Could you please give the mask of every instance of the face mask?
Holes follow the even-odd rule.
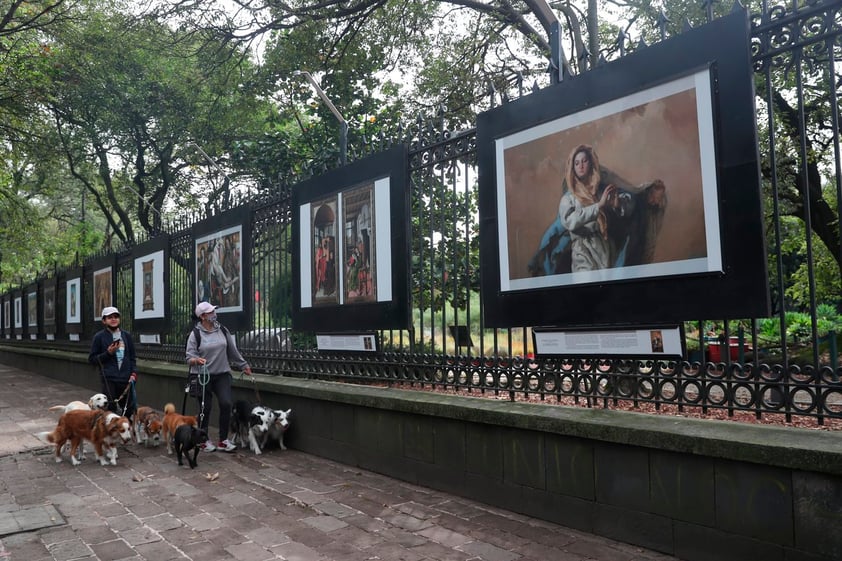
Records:
[[[217,323],[218,318],[216,313],[215,313],[208,315],[208,320],[212,323]]]

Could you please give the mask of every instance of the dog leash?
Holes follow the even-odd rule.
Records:
[[[249,376],[250,380],[251,379],[253,386],[254,391],[256,396],[256,403],[262,405],[262,403],[258,389],[256,383],[256,381],[253,375]]]
[[[104,371],[104,366],[101,359],[97,355],[97,360],[100,372],[104,385],[106,391],[106,395],[110,402],[115,404],[115,406],[119,409],[121,400],[126,396],[131,388],[132,396],[136,404],[135,381],[130,381],[129,383],[121,394],[117,399],[112,399],[111,385],[109,383]],[[128,408],[129,404],[129,400],[127,399],[120,413],[122,417]]]
[[[206,387],[210,380],[210,374],[207,365],[203,364],[199,369],[198,378],[198,382],[202,390],[202,397],[199,415],[199,426],[201,427],[203,423],[206,394]]]
[[[128,395],[130,390],[131,390],[133,398],[135,394],[134,389],[134,381],[130,381],[129,383],[119,397],[114,402],[119,408],[120,401]],[[125,404],[122,409],[121,416],[125,414],[129,404],[129,399],[126,399]]]
[[[106,376],[104,371],[104,367],[101,359],[97,355],[97,361],[99,366],[99,370],[102,378],[106,396],[109,401],[113,403],[118,404],[118,402],[113,400],[113,395],[111,391],[111,387]]]

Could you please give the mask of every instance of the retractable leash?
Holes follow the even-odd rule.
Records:
[[[136,381],[132,380],[127,388],[129,391],[129,396],[126,400],[122,415],[121,416],[125,415],[125,413],[129,407],[130,403],[134,404],[136,408],[137,403],[136,394]]]
[[[199,384],[202,389],[202,397],[199,415],[199,427],[201,427],[203,422],[204,415],[204,411],[206,395],[206,387],[209,382],[210,378],[210,374],[206,364],[202,364],[198,376],[198,380]]]

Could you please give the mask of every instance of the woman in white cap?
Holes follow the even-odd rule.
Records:
[[[231,387],[232,377],[230,369],[232,364],[246,374],[251,376],[251,368],[238,350],[234,339],[228,330],[217,322],[216,306],[206,302],[200,302],[193,312],[200,320],[187,338],[186,357],[191,373],[200,374],[205,372],[209,375],[198,399],[201,412],[201,428],[207,432],[214,394],[219,404],[219,442],[215,445],[209,440],[205,442],[202,449],[209,452],[218,449],[229,452],[237,448],[228,438],[232,405],[232,392]]]
[[[89,356],[89,362],[100,367],[102,391],[109,399],[108,408],[112,411],[117,412],[131,419],[136,411],[135,395],[128,387],[130,383],[135,381],[137,377],[136,368],[136,356],[134,343],[130,333],[120,328],[120,313],[116,307],[108,306],[102,309],[101,317],[104,328],[94,335]],[[120,405],[125,406],[124,410],[117,410]]]

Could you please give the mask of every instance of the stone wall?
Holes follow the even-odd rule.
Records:
[[[525,403],[318,381],[290,377],[257,375],[255,383],[235,376],[235,396],[254,401],[257,388],[263,403],[274,408],[293,408],[292,425],[285,442],[292,448],[577,529],[654,549],[688,560],[744,561],[748,559],[811,561],[842,559],[842,532],[837,531],[842,515],[842,434],[823,431]],[[0,345],[0,362],[99,391],[98,372],[77,354]],[[137,390],[140,403],[161,408],[168,400],[181,407],[186,367],[144,361]]]

